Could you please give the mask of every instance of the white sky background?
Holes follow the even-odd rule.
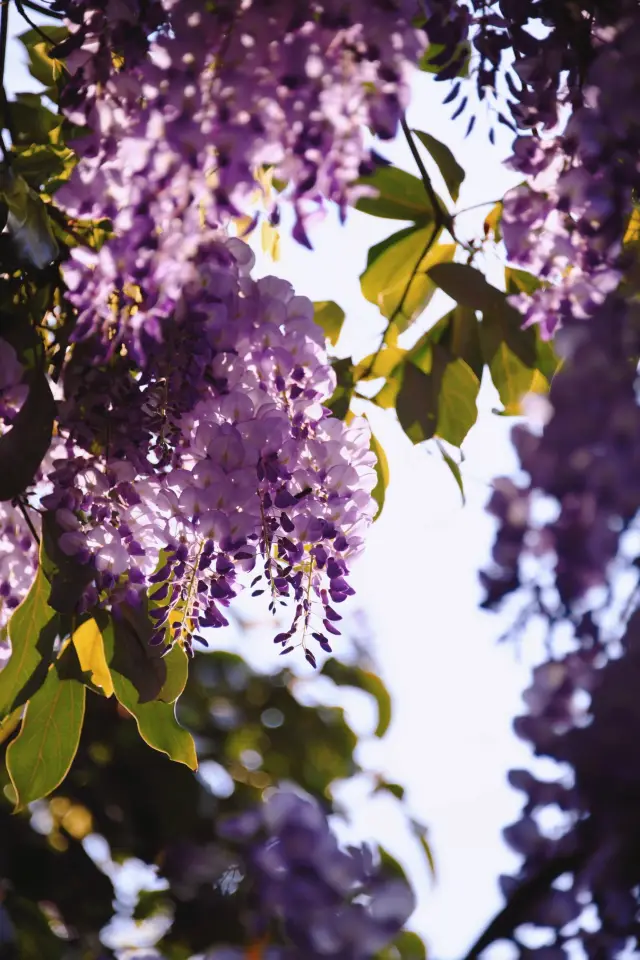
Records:
[[[477,570],[489,560],[493,524],[484,511],[491,478],[516,469],[508,437],[512,422],[490,412],[499,403],[491,384],[483,384],[479,420],[464,445],[465,461],[462,468],[468,502],[463,508],[457,486],[436,450],[411,445],[392,414],[367,404],[366,413],[389,458],[391,480],[383,513],[372,529],[366,553],[354,567],[351,580],[358,593],[350,609],[364,608],[373,632],[373,650],[382,675],[393,696],[394,720],[383,742],[366,739],[358,753],[363,764],[406,786],[410,812],[428,825],[439,876],[433,887],[417,844],[405,832],[394,801],[381,799],[364,803],[361,785],[340,793],[356,813],[354,829],[359,836],[378,840],[406,864],[418,890],[419,904],[411,925],[427,938],[430,956],[443,960],[459,958],[501,903],[496,876],[514,869],[518,861],[501,842],[500,829],[517,817],[521,796],[506,785],[506,770],[529,763],[529,751],[511,734],[511,720],[520,710],[520,693],[530,674],[511,646],[496,646],[506,621],[478,610]],[[348,315],[337,353],[361,357],[374,350],[386,322],[360,292],[358,277],[364,267],[368,248],[404,225],[351,211],[343,228],[332,214],[312,231],[313,254],[296,245],[282,228],[282,258],[275,266],[259,253],[255,275],[273,273],[291,280],[298,292],[316,300],[336,300]],[[451,107],[440,106],[448,87],[416,74],[409,123],[446,141],[467,172],[457,209],[500,198],[514,179],[499,163],[508,153],[510,134],[499,126],[495,148],[488,143],[486,117],[480,116],[470,140],[463,140],[466,119],[450,122]],[[22,64],[22,48],[10,43],[6,80],[10,91],[38,89]],[[232,645],[262,664],[275,662],[269,635],[262,629]],[[439,292],[409,336],[414,340],[450,307],[449,299]],[[380,152],[398,165],[417,174],[406,143],[380,144]],[[371,713],[353,696],[350,713],[357,732],[371,733]],[[480,230],[487,207],[463,220],[468,236]],[[487,264],[489,279],[501,283],[496,264]],[[12,30],[26,29],[12,7]],[[229,636],[214,635],[215,643],[228,646]],[[263,615],[254,600],[250,610],[257,620]],[[434,183],[444,197],[446,192],[436,173]]]

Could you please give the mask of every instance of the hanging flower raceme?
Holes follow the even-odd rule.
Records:
[[[414,0],[349,4],[281,2],[218,3],[208,8],[192,0],[165,0],[131,9],[121,4],[70,3],[59,5],[69,16],[74,34],[60,51],[70,54],[71,77],[61,103],[71,121],[89,126],[90,134],[75,145],[81,160],[68,188],[59,195],[72,213],[113,217],[125,206],[129,216],[141,216],[139,183],[149,182],[148,196],[169,184],[163,219],[156,204],[152,222],[161,230],[173,211],[201,199],[213,223],[223,214],[244,209],[256,188],[256,169],[272,164],[276,178],[289,184],[288,193],[297,210],[296,237],[307,243],[303,220],[326,199],[337,201],[343,211],[356,195],[354,185],[369,158],[362,134],[366,126],[383,138],[393,138],[408,98],[407,65],[417,62],[426,45],[426,34],[411,24],[421,8]]]
[[[280,925],[290,946],[276,949],[274,956],[293,959],[307,957],[338,957],[342,960],[364,960],[375,955],[395,938],[414,909],[414,896],[405,881],[386,876],[368,847],[340,847],[325,814],[312,798],[287,789],[271,792],[261,805],[221,824],[221,835],[235,844],[242,859],[241,869],[251,883],[249,911],[250,935],[261,940],[275,921]],[[212,955],[226,956],[223,950]]]

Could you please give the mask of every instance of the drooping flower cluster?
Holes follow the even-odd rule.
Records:
[[[325,814],[312,798],[287,789],[272,792],[260,806],[226,822],[219,828],[222,836],[234,842],[241,854],[242,870],[251,886],[249,897],[249,936],[260,941],[275,922],[289,946],[273,946],[273,956],[286,960],[331,957],[341,960],[367,960],[375,955],[399,933],[415,906],[413,894],[405,881],[385,876],[367,847],[340,847]],[[232,950],[223,948],[211,955],[222,958],[240,956]]]
[[[242,241],[217,238],[199,252],[203,259],[186,262],[194,275],[157,341],[144,334],[135,342],[137,314],[119,321],[123,341],[112,357],[96,365],[93,352],[77,349],[66,369],[67,400],[60,407],[60,426],[69,440],[68,457],[59,459],[48,478],[51,487],[41,504],[54,513],[62,552],[95,567],[95,579],[83,597],[85,607],[107,598],[109,603],[138,603],[144,590],[157,607],[154,642],[165,643],[167,622],[172,624],[173,637],[187,641],[192,631],[227,624],[222,610],[237,593],[236,575],[262,563],[253,593],[270,592],[272,610],[287,597],[293,601],[292,626],[276,639],[290,650],[299,626],[326,650],[341,618],[331,604],[342,602],[352,591],[345,579],[348,561],[362,549],[363,535],[374,514],[375,458],[369,451],[369,429],[359,417],[346,426],[322,404],[332,393],[336,377],[327,361],[322,331],[314,324],[312,303],[294,294],[290,284],[272,277],[253,282],[248,275],[252,254]],[[142,364],[132,376],[132,344],[137,343]],[[105,450],[91,453],[97,437]]]
[[[514,439],[521,464],[531,479],[525,487],[501,478],[497,483],[488,509],[500,520],[493,553],[494,569],[482,575],[489,607],[522,588],[531,593],[524,620],[547,623],[549,660],[536,668],[525,698],[529,714],[515,720],[515,732],[533,745],[536,754],[569,766],[569,773],[555,782],[543,782],[525,771],[511,771],[510,781],[529,796],[521,820],[504,831],[508,843],[526,859],[519,876],[501,881],[508,904],[483,946],[499,935],[514,939],[523,958],[532,954],[514,932],[524,922],[550,930],[551,940],[539,955],[562,959],[570,942],[579,940],[588,958],[615,956],[637,932],[638,782],[635,741],[640,730],[635,691],[638,677],[638,614],[633,614],[621,644],[620,633],[638,600],[623,600],[615,586],[616,568],[632,570],[636,560],[632,537],[640,505],[640,410],[637,397],[637,366],[640,353],[640,317],[636,305],[612,294],[588,322],[572,319],[557,340],[566,361],[551,386],[552,415],[539,434],[526,427],[515,428]],[[595,926],[582,913],[589,905],[598,912]]]
[[[421,8],[414,0],[395,0],[391,3],[277,2],[218,3],[209,8],[191,0],[171,0],[133,6],[71,2],[59,4],[71,20],[72,38],[61,48],[74,72],[63,99],[63,108],[74,123],[87,124],[93,132],[77,144],[81,162],[64,198],[67,205],[84,215],[114,216],[123,206],[137,214],[137,181],[152,180],[152,190],[173,182],[173,204],[180,209],[185,198],[178,195],[189,182],[214,223],[225,212],[246,208],[247,196],[254,193],[256,168],[273,164],[277,178],[288,183],[298,216],[297,238],[305,240],[303,219],[327,197],[345,209],[353,186],[369,156],[362,137],[365,126],[384,139],[393,137],[408,98],[407,65],[416,62],[426,45],[425,34],[411,24]]]
[[[525,176],[528,181],[506,195],[502,225],[509,260],[549,282],[531,296],[521,296],[514,301],[523,311],[527,323],[539,323],[545,336],[551,337],[558,325],[573,317],[588,318],[618,284],[623,269],[622,243],[628,218],[640,184],[637,157],[640,146],[640,80],[636,66],[636,54],[640,37],[640,12],[634,3],[616,24],[596,29],[593,36],[594,55],[580,86],[580,100],[561,134],[547,141],[534,134],[517,139],[510,165]]]

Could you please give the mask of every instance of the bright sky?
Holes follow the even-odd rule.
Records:
[[[430,956],[445,960],[460,957],[502,901],[497,889],[497,874],[514,869],[518,861],[501,842],[500,829],[517,817],[521,798],[506,785],[506,770],[529,763],[528,750],[511,735],[511,720],[520,708],[520,693],[528,678],[528,668],[518,662],[515,648],[495,644],[506,623],[478,610],[477,570],[488,561],[493,524],[483,511],[491,478],[516,469],[507,435],[512,423],[490,412],[499,403],[491,385],[483,385],[479,420],[464,446],[463,474],[468,502],[463,508],[456,484],[435,450],[410,444],[390,412],[367,405],[367,415],[390,460],[391,479],[384,511],[372,530],[365,555],[353,569],[352,583],[358,592],[351,609],[364,608],[371,627],[375,658],[393,696],[394,721],[383,742],[366,738],[359,752],[362,762],[405,786],[411,813],[428,825],[439,876],[433,887],[420,851],[404,829],[394,801],[381,799],[363,803],[362,784],[339,794],[357,814],[354,830],[360,837],[378,840],[406,864],[418,890],[419,905],[411,925],[427,938]],[[256,274],[276,273],[294,282],[297,292],[316,300],[336,300],[348,314],[339,354],[364,356],[375,346],[384,321],[360,293],[358,277],[364,267],[367,248],[404,225],[351,212],[344,228],[331,217],[313,231],[314,253],[294,245],[283,228],[281,260],[275,266],[259,253]],[[458,209],[499,198],[514,180],[499,162],[508,153],[509,139],[498,127],[496,148],[489,145],[482,115],[470,140],[463,140],[466,121],[450,122],[450,108],[439,105],[447,89],[421,74],[416,77],[409,123],[446,141],[467,171]],[[21,63],[21,51],[14,45],[7,60],[9,90],[37,89]],[[262,663],[272,662],[273,649],[262,629],[257,637],[243,637],[238,647]],[[411,335],[416,337],[448,309],[447,297],[439,293]],[[366,735],[371,732],[371,715],[356,697],[348,699],[355,728]],[[403,142],[380,148],[390,160],[415,173],[409,150]],[[469,216],[467,223],[479,230],[487,208]],[[495,265],[488,265],[490,279],[500,284]]]

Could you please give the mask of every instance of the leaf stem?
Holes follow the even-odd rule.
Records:
[[[16,7],[23,18],[39,36],[43,38],[45,42],[51,46],[55,46],[54,41],[45,33],[39,27],[29,16],[26,12],[23,5],[22,0],[14,0]]]
[[[22,5],[36,12],[48,17],[59,21],[63,21],[65,16],[52,10],[46,6],[35,2],[32,0],[21,0]]]

